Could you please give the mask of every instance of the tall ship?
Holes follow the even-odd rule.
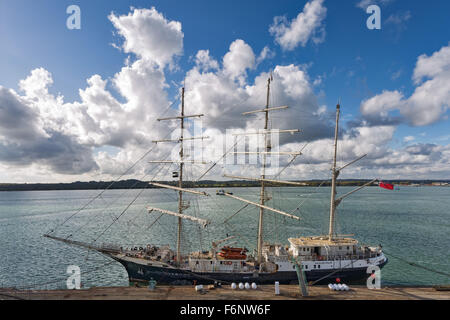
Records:
[[[199,207],[199,215],[190,214],[190,203],[184,199],[186,194],[196,197],[211,197],[208,193],[195,188],[195,183],[184,179],[186,165],[193,161],[186,159],[185,141],[204,137],[184,137],[187,118],[203,117],[203,115],[185,115],[184,88],[182,88],[180,114],[176,117],[157,119],[161,121],[178,121],[181,129],[179,138],[172,140],[154,141],[160,143],[166,142],[179,143],[179,159],[170,162],[179,168],[173,174],[173,178],[178,178],[175,185],[149,181],[154,187],[176,191],[178,210],[169,210],[152,206],[146,207],[149,213],[171,216],[172,223],[176,225],[176,248],[169,245],[149,245],[127,248],[120,246],[101,246],[73,240],[69,237],[56,236],[52,231],[43,236],[72,245],[80,246],[97,251],[118,262],[126,269],[130,282],[139,282],[146,283],[151,280],[170,285],[246,282],[253,282],[259,284],[268,284],[277,281],[284,284],[298,283],[301,274],[306,283],[328,283],[338,278],[346,282],[365,282],[370,275],[367,270],[384,267],[388,260],[383,253],[381,245],[373,246],[362,245],[351,235],[341,235],[336,233],[336,209],[345,198],[364,187],[374,184],[374,180],[338,198],[337,191],[337,180],[341,171],[364,156],[342,167],[337,167],[340,103],[336,108],[336,119],[332,168],[328,234],[313,236],[301,236],[284,239],[285,243],[268,241],[264,233],[267,213],[278,215],[290,224],[302,220],[300,216],[269,206],[271,198],[266,190],[272,185],[305,186],[300,182],[280,180],[268,175],[266,169],[268,156],[300,156],[301,152],[276,152],[272,150],[271,134],[273,133],[269,126],[270,112],[289,108],[286,106],[270,107],[270,95],[272,76],[267,80],[267,101],[264,109],[246,112],[242,115],[262,114],[264,118],[264,128],[255,133],[263,137],[263,148],[256,152],[239,152],[243,154],[256,154],[261,160],[261,173],[259,177],[224,176],[236,180],[258,182],[259,192],[259,201],[252,201],[237,195],[225,190],[220,190],[220,198],[229,197],[231,202],[238,201],[245,207],[255,207],[259,214],[257,226],[249,226],[257,229],[257,235],[253,250],[249,250],[242,244],[236,242],[238,235],[229,235],[212,241],[208,250],[196,250],[185,253],[182,247],[188,233],[196,228],[184,228],[190,224],[198,225],[199,229],[206,230],[215,222],[201,216],[203,208]],[[277,130],[277,133],[296,133],[301,130]],[[189,233],[187,238],[195,236]]]

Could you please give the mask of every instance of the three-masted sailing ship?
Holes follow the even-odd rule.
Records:
[[[60,241],[98,251],[119,262],[126,268],[130,282],[144,282],[155,280],[161,284],[182,284],[223,282],[254,282],[260,284],[278,282],[287,284],[299,281],[297,271],[300,269],[308,282],[326,283],[339,277],[343,281],[354,281],[368,279],[368,267],[382,267],[388,262],[380,246],[362,246],[350,235],[340,235],[335,233],[336,217],[336,209],[344,198],[366,186],[373,184],[374,180],[338,198],[336,190],[338,176],[343,169],[360,159],[358,159],[340,168],[337,167],[337,155],[340,109],[339,103],[336,109],[336,119],[332,173],[329,231],[327,235],[307,236],[287,239],[289,244],[272,243],[264,241],[264,218],[267,211],[283,216],[287,219],[302,220],[299,216],[268,206],[267,185],[285,185],[304,186],[298,182],[269,179],[266,174],[266,157],[272,155],[292,155],[297,156],[302,153],[280,152],[273,152],[270,139],[269,118],[271,112],[288,108],[287,106],[269,107],[270,85],[273,78],[269,78],[267,85],[267,101],[264,109],[246,112],[242,115],[264,114],[264,130],[259,131],[264,137],[264,149],[257,152],[262,160],[261,177],[254,178],[224,175],[231,179],[255,181],[260,183],[259,202],[251,201],[222,190],[220,195],[228,197],[259,209],[257,232],[256,249],[254,253],[249,253],[245,247],[234,247],[223,245],[236,237],[231,236],[212,242],[210,250],[189,252],[185,255],[182,251],[182,232],[185,223],[195,223],[206,229],[213,222],[186,213],[189,206],[183,199],[185,193],[201,197],[209,195],[205,192],[185,187],[184,180],[185,157],[184,141],[203,137],[185,138],[184,133],[186,118],[202,118],[203,114],[185,115],[184,87],[181,96],[181,111],[180,116],[158,119],[160,121],[180,121],[181,133],[177,140],[162,140],[156,142],[178,142],[180,146],[178,161],[171,161],[178,165],[178,171],[173,173],[178,179],[177,186],[154,182],[150,182],[154,187],[176,190],[178,197],[178,211],[173,211],[149,206],[147,211],[177,217],[177,241],[175,250],[168,246],[149,245],[145,247],[125,249],[121,247],[112,248],[95,246],[85,243],[55,236],[50,233],[44,236]],[[278,133],[295,133],[300,131],[296,130],[277,130]],[[251,152],[240,152],[246,154]]]

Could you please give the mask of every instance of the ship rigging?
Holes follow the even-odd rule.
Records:
[[[336,106],[336,119],[334,140],[329,225],[328,235],[288,238],[289,245],[266,242],[264,232],[265,218],[268,211],[291,221],[303,220],[293,212],[287,212],[268,205],[268,201],[271,197],[267,194],[267,185],[279,185],[304,186],[301,182],[279,180],[278,175],[270,178],[267,173],[267,160],[269,156],[291,156],[290,165],[302,152],[273,151],[271,137],[272,133],[299,133],[300,129],[273,130],[269,128],[270,112],[286,110],[288,106],[270,107],[271,76],[267,81],[267,93],[265,108],[242,113],[245,115],[264,114],[264,125],[262,130],[242,133],[243,136],[252,135],[263,136],[264,147],[257,151],[234,151],[234,147],[226,152],[245,155],[255,154],[262,159],[260,177],[252,177],[225,175],[227,178],[260,182],[259,201],[252,201],[224,190],[221,194],[233,201],[239,201],[245,204],[243,208],[256,207],[259,211],[257,228],[256,254],[249,254],[246,247],[233,247],[229,244],[221,248],[217,247],[235,239],[235,235],[213,241],[210,249],[206,251],[194,251],[187,254],[182,253],[184,223],[194,223],[206,230],[215,222],[203,217],[189,214],[190,203],[184,197],[185,193],[198,197],[211,198],[209,193],[192,188],[195,184],[190,183],[188,188],[184,179],[186,164],[199,163],[194,160],[187,159],[185,155],[184,141],[201,140],[209,138],[204,136],[185,137],[185,119],[202,118],[203,114],[185,115],[185,88],[181,89],[181,107],[179,116],[161,118],[157,121],[179,121],[181,135],[175,139],[157,140],[153,143],[179,143],[178,160],[154,160],[150,163],[164,163],[178,166],[177,171],[172,171],[172,177],[179,178],[176,185],[150,181],[149,184],[158,188],[171,190],[177,193],[178,210],[174,211],[147,205],[147,212],[175,217],[177,222],[176,249],[172,250],[169,246],[148,245],[140,248],[125,249],[119,246],[111,247],[103,247],[56,236],[51,231],[46,237],[99,252],[121,263],[127,271],[130,281],[146,282],[153,279],[161,283],[172,284],[209,283],[216,281],[225,282],[245,282],[270,283],[277,281],[288,283],[297,281],[297,265],[304,273],[308,281],[327,281],[332,278],[338,277],[344,280],[359,280],[367,278],[367,269],[374,266],[381,268],[388,262],[381,247],[359,245],[358,241],[350,236],[335,234],[336,209],[345,198],[364,187],[371,185],[374,180],[342,196],[337,198],[337,179],[341,171],[366,156],[365,155],[340,168],[337,167],[337,162],[340,104]]]

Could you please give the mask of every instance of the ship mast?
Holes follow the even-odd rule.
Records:
[[[182,90],[181,103],[181,118],[180,116],[181,123],[180,146],[180,150],[179,154],[180,158],[179,171],[179,178],[178,187],[181,189],[183,188],[183,169],[184,165],[183,161],[184,155],[184,146],[183,142],[184,132],[184,97],[185,89],[183,86]],[[177,239],[177,262],[180,263],[181,261],[181,244],[182,222],[182,218],[180,217],[178,218]],[[178,199],[178,213],[181,215],[183,212],[183,204],[182,206],[183,198],[183,191],[181,190],[180,189]]]
[[[180,116],[157,119],[158,121],[173,120],[180,120],[180,126],[181,132],[179,138],[172,140],[169,139],[153,141],[155,143],[172,143],[170,142],[180,143],[179,160],[175,161],[166,160],[162,161],[149,161],[152,163],[175,163],[179,164],[178,181],[178,187],[152,182],[149,183],[158,187],[170,189],[178,191],[178,212],[173,212],[168,210],[151,207],[147,208],[150,213],[154,211],[178,217],[177,232],[177,244],[176,255],[177,263],[180,264],[182,259],[181,250],[183,223],[183,219],[193,221],[198,223],[204,227],[210,223],[208,220],[198,218],[186,215],[182,212],[189,207],[183,203],[183,193],[185,192],[198,195],[209,196],[207,193],[190,190],[183,187],[183,183],[184,163],[199,163],[194,160],[184,160],[184,141],[187,140],[206,139],[209,137],[184,137],[185,121],[186,118],[198,118],[203,116],[203,114],[185,115],[185,89],[183,86],[181,93],[181,109]]]
[[[259,213],[258,233],[257,250],[257,259],[258,263],[261,263],[262,250],[263,242],[263,226],[264,214],[265,194],[265,171],[267,158],[267,152],[270,152],[270,147],[268,143],[268,136],[266,133],[264,136],[264,148],[262,170],[261,178],[260,201],[261,206]],[[267,93],[265,115],[265,122],[264,129],[267,133],[268,128],[269,116],[269,108],[270,92],[270,88],[271,78],[269,78],[267,85]]]
[[[340,107],[339,102],[336,107],[336,123],[335,128],[334,147],[334,151],[332,171],[331,199],[330,204],[330,215],[329,236],[329,240],[332,242],[334,234],[335,218],[335,213],[337,205],[336,200],[336,184],[338,176],[339,176],[340,170],[338,170],[336,166],[337,160],[337,147],[339,127]]]
[[[150,160],[149,163],[174,164],[179,164],[179,172],[175,172],[178,176],[173,175],[174,178],[179,177],[177,186],[170,184],[165,184],[149,181],[148,183],[157,187],[177,191],[178,193],[178,212],[168,210],[150,206],[146,207],[149,213],[157,212],[178,218],[177,233],[177,250],[176,254],[177,264],[180,265],[182,259],[181,248],[183,224],[183,220],[188,220],[197,223],[205,229],[211,223],[210,220],[188,215],[183,213],[190,206],[182,201],[184,192],[200,196],[211,196],[207,193],[202,191],[198,191],[183,187],[183,175],[185,163],[196,164],[208,164],[203,161],[189,160],[185,159],[184,150],[184,140],[201,140],[210,138],[206,136],[190,137],[185,137],[185,119],[192,118],[201,118],[205,114],[197,114],[185,115],[185,89],[183,86],[181,93],[181,111],[179,116],[160,118],[156,121],[176,121],[180,120],[180,124],[181,132],[179,137],[172,139],[154,140],[153,143],[180,143],[179,159],[175,160]],[[59,241],[103,252],[106,252],[107,250],[85,243],[69,240],[47,234],[43,236]]]
[[[335,240],[335,225],[336,217],[335,219],[336,209],[344,199],[356,192],[366,187],[371,185],[379,179],[374,179],[367,183],[349,192],[338,198],[336,198],[337,193],[336,191],[337,183],[337,179],[341,171],[346,168],[352,165],[367,156],[367,153],[339,168],[337,166],[337,147],[339,130],[340,108],[340,103],[338,103],[336,107],[336,123],[335,128],[334,147],[334,151],[332,169],[332,183],[331,188],[330,211],[329,233],[328,236],[329,240],[331,241]]]
[[[296,220],[300,220],[300,218],[294,215],[269,207],[265,205],[266,199],[265,192],[266,182],[280,184],[293,184],[293,182],[288,182],[277,180],[266,179],[267,155],[284,155],[297,156],[301,155],[301,152],[272,152],[271,140],[268,135],[283,133],[296,133],[301,131],[297,129],[291,130],[269,130],[269,112],[287,109],[289,106],[269,107],[270,101],[270,85],[272,81],[272,76],[270,76],[267,83],[267,90],[266,105],[264,109],[246,112],[242,115],[251,115],[259,113],[265,113],[265,122],[263,131],[243,133],[238,135],[250,135],[259,134],[264,135],[264,150],[259,150],[256,152],[233,152],[236,154],[257,154],[263,156],[262,166],[262,170],[260,178],[244,177],[232,177],[235,178],[253,181],[261,181],[260,198],[259,203],[254,202],[225,193],[225,195],[234,199],[240,201],[250,204],[259,208],[258,234],[257,237],[257,262],[259,265],[262,261],[263,236],[264,216],[265,209]]]

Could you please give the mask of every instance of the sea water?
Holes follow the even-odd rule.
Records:
[[[45,289],[66,288],[66,282],[71,274],[67,273],[69,266],[79,266],[81,273],[81,285],[85,288],[97,286],[125,286],[129,284],[126,270],[118,263],[103,255],[43,237],[45,233],[53,230],[53,235],[98,245],[105,243],[128,247],[142,247],[147,244],[168,245],[176,249],[177,229],[177,217],[162,215],[156,211],[148,213],[147,206],[177,211],[177,193],[169,190],[150,189],[146,190],[69,191],[0,192],[0,287],[13,287],[31,289]],[[450,187],[400,187],[400,190],[390,191],[370,186],[344,200],[337,210],[337,231],[341,234],[351,234],[363,244],[372,245],[382,245],[390,261],[381,271],[382,285],[429,285],[449,283],[450,279],[445,276],[407,264],[411,262],[445,273],[450,274]],[[182,247],[185,252],[193,250],[209,250],[213,241],[235,235],[230,244],[253,250],[256,244],[259,210],[231,198],[216,195],[214,189],[203,189],[210,197],[185,194],[185,201],[191,206],[184,213],[209,220],[211,224],[205,229],[192,221],[183,222]],[[264,218],[264,240],[288,245],[288,237],[328,234],[330,188],[300,187],[269,188],[267,205],[299,216],[303,219],[299,222],[266,210]],[[227,188],[226,190],[246,199],[257,201],[259,194],[259,188]],[[353,187],[339,187],[338,194],[344,194]]]

